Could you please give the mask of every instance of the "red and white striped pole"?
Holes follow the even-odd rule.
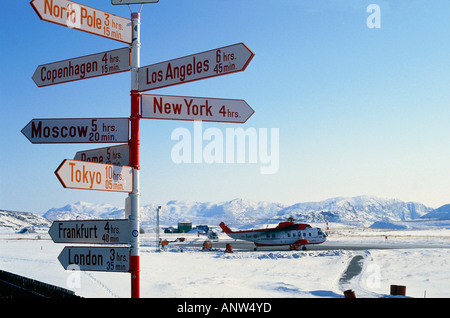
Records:
[[[131,13],[132,27],[131,63],[131,113],[130,117],[131,129],[131,137],[129,141],[130,159],[130,165],[133,169],[133,191],[129,194],[130,204],[130,213],[129,218],[131,226],[130,245],[130,262],[131,284],[131,298],[140,298],[140,269],[139,246],[139,216],[140,202],[139,173],[139,147],[140,143],[139,134],[140,106],[140,101],[141,95],[138,91],[138,70],[140,66],[140,13]]]

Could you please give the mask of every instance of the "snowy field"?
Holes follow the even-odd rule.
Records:
[[[170,240],[182,236],[186,237],[186,245],[169,245],[164,252],[156,252],[154,234],[143,234],[141,238],[141,297],[223,298],[264,298],[268,297],[281,298],[341,298],[344,290],[353,289],[358,298],[380,298],[389,296],[390,285],[406,285],[406,296],[418,298],[450,298],[450,230],[442,228],[431,229],[391,230],[352,228],[334,228],[323,246],[341,244],[350,247],[345,249],[297,251],[252,251],[235,249],[233,254],[224,254],[221,248],[206,253],[191,245],[194,241],[203,242],[206,238],[195,235],[165,235]],[[65,244],[54,244],[46,232],[19,234],[4,228],[0,230],[0,269],[72,290],[78,295],[85,297],[118,298],[130,298],[130,274],[124,273],[65,271],[57,259]],[[362,256],[361,271],[349,279],[342,279],[351,260],[358,255]],[[381,246],[399,247],[394,249],[354,249],[350,248],[368,243]],[[221,234],[219,240],[227,240],[227,235]]]

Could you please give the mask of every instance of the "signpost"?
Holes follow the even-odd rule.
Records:
[[[106,219],[100,220],[54,221],[51,226],[48,232],[54,243],[75,243],[98,244],[128,244],[129,240],[129,220],[125,219],[112,220]]]
[[[131,83],[130,94],[131,98],[130,105],[130,139],[129,143],[130,147],[130,166],[132,167],[133,179],[133,190],[129,195],[128,199],[130,210],[128,217],[130,221],[131,232],[130,241],[130,263],[131,285],[131,298],[140,298],[140,239],[139,235],[140,227],[139,215],[140,207],[140,140],[139,132],[140,116],[140,93],[137,91],[138,87],[138,72],[140,65],[140,13],[131,13],[132,25],[132,37],[133,41],[131,45],[131,54],[132,58],[131,67]]]
[[[130,247],[92,247],[66,246],[57,258],[65,269],[88,271],[121,272],[129,272],[129,265]]]
[[[131,20],[121,17],[96,9],[67,0],[32,0],[31,4],[41,20],[50,22],[71,28],[94,34],[111,39],[130,44],[132,42],[131,35]]]
[[[91,162],[103,163],[116,165],[123,166],[129,166],[129,147],[128,143],[123,145],[120,145],[108,147],[94,149],[82,151],[78,151],[75,155],[73,159],[75,160]]]
[[[130,44],[130,47],[85,56],[38,66],[32,77],[38,87],[52,85],[131,70],[131,106],[129,118],[34,119],[21,130],[31,143],[125,143],[127,144],[76,152],[74,160],[65,159],[54,173],[65,188],[121,192],[129,193],[126,202],[126,220],[55,221],[48,232],[55,243],[112,244],[128,244],[128,247],[65,247],[58,258],[64,269],[115,272],[129,272],[131,276],[131,298],[140,298],[139,212],[140,208],[140,172],[139,149],[140,145],[139,130],[140,118],[187,120],[200,120],[216,122],[245,123],[254,111],[244,100],[160,95],[141,95],[145,91],[195,81],[212,77],[244,71],[254,55],[242,42],[236,44],[140,68],[140,13],[131,13],[131,20],[67,0],[32,0],[30,4],[42,20]],[[112,5],[155,3],[159,0],[111,0]]]
[[[55,172],[55,173],[64,188],[79,189],[94,190],[118,192],[131,192],[133,189],[133,181],[132,168],[127,166],[119,166],[106,164],[78,161],[69,159],[65,159]]]
[[[114,50],[76,58],[38,66],[32,77],[37,86],[41,87],[79,80],[122,72],[130,70],[130,49],[127,47],[120,49]]]
[[[152,3],[156,3],[160,0],[111,0],[111,4],[114,5],[131,4],[139,4]]]
[[[237,72],[244,71],[255,54],[242,43],[236,44],[192,55],[139,68],[139,91],[141,92],[163,87],[185,83],[198,80]]]
[[[157,119],[190,120],[198,120],[214,122],[245,123],[254,111],[244,100],[230,99],[222,99],[202,97],[171,96],[165,95],[157,95],[143,94],[141,98],[142,118]]]
[[[118,143],[128,142],[129,134],[129,118],[79,118],[77,119],[32,119],[21,131],[33,144],[46,143]]]

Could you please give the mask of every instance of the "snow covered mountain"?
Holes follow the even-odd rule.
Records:
[[[384,199],[371,196],[358,196],[356,197],[347,198],[341,197],[333,198],[318,202],[297,203],[278,212],[278,216],[285,218],[291,216],[297,219],[307,222],[326,222],[324,221],[367,225],[379,221],[400,221],[417,219],[433,210],[423,204],[412,202],[406,202],[396,199]]]
[[[12,228],[13,229],[18,230],[22,229],[26,227],[46,227],[51,225],[51,221],[43,217],[33,213],[29,212],[21,212],[4,210],[0,210],[0,227]]]
[[[444,205],[434,210],[427,214],[422,216],[421,218],[426,219],[426,218],[433,219],[445,219],[449,220],[450,218],[450,204],[446,204],[448,205]]]
[[[48,211],[42,216],[52,221],[57,220],[74,220],[78,219],[83,220],[92,219],[107,218],[111,219],[116,218],[124,218],[124,208],[118,208],[113,206],[109,204],[94,204],[86,202],[80,201],[73,204],[69,204],[59,208],[53,208]]]
[[[218,203],[186,201],[170,201],[165,205],[161,205],[160,216],[160,224],[167,223],[175,224],[183,221],[198,224],[204,224],[217,225],[222,221],[232,224],[239,225],[243,225],[257,222],[262,219],[273,218],[279,210],[283,209],[286,205],[262,201],[257,202],[239,198],[234,200]],[[141,208],[145,219],[141,221],[155,224],[156,216],[156,206],[152,205],[148,205]]]
[[[349,198],[339,197],[317,202],[311,202],[299,203],[289,206],[278,203],[259,201],[251,201],[240,198],[220,203],[200,202],[186,200],[178,201],[170,201],[160,207],[160,224],[174,225],[180,222],[191,222],[197,224],[205,224],[216,225],[223,221],[234,226],[243,226],[249,224],[274,222],[291,217],[304,222],[336,222],[368,225],[377,221],[399,221],[416,219],[432,211],[432,209],[420,203],[406,202],[395,199],[386,199],[369,196],[358,196]],[[92,204],[84,202],[78,202],[59,208],[52,208],[44,214],[45,218],[52,220],[84,219],[107,218],[124,218],[125,208],[117,208],[108,204]],[[156,212],[158,205],[154,204],[141,206],[141,223],[145,225],[156,224]]]
[[[217,226],[222,220],[233,227],[240,228],[266,223],[275,223],[293,216],[297,220],[303,222],[334,222],[368,226],[375,222],[403,221],[424,218],[449,218],[450,204],[434,210],[420,203],[402,201],[395,199],[386,199],[370,196],[347,197],[341,197],[333,198],[318,202],[307,202],[290,205],[261,201],[252,201],[240,198],[218,203],[183,200],[179,201],[170,201],[162,205],[159,213],[161,226],[175,225],[179,222],[191,222],[195,225],[204,224]],[[39,224],[45,224],[44,220],[105,219],[116,219],[125,218],[125,209],[116,207],[109,204],[94,204],[80,201],[73,204],[69,204],[59,208],[52,208],[45,213]],[[153,228],[156,223],[157,204],[148,204],[141,207],[140,220],[143,228]],[[17,224],[26,224],[17,222],[18,217],[6,212],[0,215],[0,226],[12,226],[11,218],[15,219]],[[29,223],[35,222],[30,220]]]
[[[223,221],[235,224],[245,224],[250,222],[254,223],[255,219],[265,219],[274,217],[278,211],[286,206],[277,203],[263,202],[257,202],[241,199],[234,200],[220,203],[200,202],[186,200],[170,201],[162,205],[159,213],[160,217],[160,224],[175,225],[179,222],[191,222],[197,224],[205,224],[216,225]],[[84,202],[78,202],[59,208],[54,208],[47,211],[43,216],[50,220],[92,219],[107,218],[125,218],[125,209],[114,207],[108,204],[98,204],[96,205]],[[140,216],[140,221],[143,226],[154,226],[156,219],[157,204],[141,205]]]

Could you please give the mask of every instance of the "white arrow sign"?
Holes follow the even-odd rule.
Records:
[[[133,186],[132,168],[128,166],[120,166],[96,163],[79,161],[69,159],[65,159],[55,172],[62,185],[66,188],[120,192],[132,192]]]
[[[230,99],[223,99],[200,97],[172,96],[164,95],[156,95],[142,94],[142,118],[157,119],[192,120],[198,120],[214,122],[245,123],[250,116],[255,112],[244,100]]]
[[[232,45],[212,50],[168,61],[139,68],[139,91],[144,91],[198,80],[237,72],[244,71],[255,54],[242,43]]]
[[[117,165],[122,166],[129,166],[129,147],[128,143],[123,145],[120,145],[108,147],[94,149],[82,151],[78,151],[75,155],[73,159],[75,160],[101,163]]]
[[[160,0],[111,0],[111,4],[114,5],[131,4],[139,4],[152,3],[156,3]]]
[[[130,227],[129,220],[125,219],[115,220],[106,220],[98,220],[54,221],[51,226],[48,232],[54,243],[78,243],[101,244],[128,244],[130,240]]]
[[[67,27],[83,31],[126,43],[131,44],[132,40],[132,25],[131,20],[121,17],[68,0],[32,0],[31,4],[38,15],[40,19]]]
[[[84,247],[74,246],[72,247],[64,247],[58,258],[62,266],[66,269],[72,270],[93,271],[118,272],[129,272],[129,265],[130,247]]]
[[[84,79],[122,72],[130,70],[130,50],[129,47],[95,54],[76,58],[47,64],[38,66],[32,77],[37,86],[40,87],[62,83]]]
[[[119,143],[128,142],[129,136],[129,118],[89,118],[67,119],[32,119],[21,131],[33,144],[42,143]]]

